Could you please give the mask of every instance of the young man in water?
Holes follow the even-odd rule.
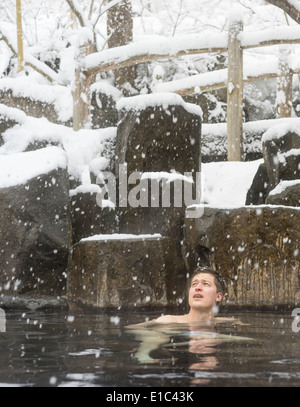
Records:
[[[208,324],[214,320],[215,311],[218,304],[221,302],[226,290],[226,284],[221,275],[210,268],[206,267],[198,267],[193,273],[191,277],[188,293],[188,301],[190,309],[188,313],[180,316],[174,315],[165,315],[153,320],[142,323],[129,326],[129,328],[145,327],[150,327],[157,324],[172,324],[176,323],[183,324],[196,323],[198,322]]]
[[[198,267],[194,272],[191,278],[188,295],[188,301],[190,309],[188,313],[182,316],[170,315],[161,316],[154,321],[157,323],[182,323],[205,322],[211,322],[214,318],[215,310],[217,305],[221,302],[226,290],[226,285],[222,277],[212,269],[207,267]]]

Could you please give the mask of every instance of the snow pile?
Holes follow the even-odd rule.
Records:
[[[271,196],[280,195],[285,192],[286,189],[296,186],[300,186],[300,180],[298,179],[299,180],[286,181],[282,181],[268,194]]]
[[[21,76],[13,79],[9,78],[0,79],[0,91],[6,92],[11,91],[14,97],[22,97],[31,99],[35,101],[39,101],[43,103],[52,104],[54,107],[60,121],[66,122],[73,117],[73,101],[70,89],[64,86],[56,85],[42,85],[34,82],[25,76]]]
[[[9,160],[13,160],[9,168],[15,168],[17,174],[20,171],[18,161],[14,157],[21,157],[23,152],[32,144],[37,143],[42,143],[61,147],[51,151],[54,155],[55,151],[60,155],[59,151],[64,150],[67,158],[67,166],[69,175],[83,184],[87,185],[91,184],[89,172],[97,172],[105,169],[108,164],[108,160],[103,154],[105,147],[105,143],[112,141],[116,136],[116,128],[110,128],[95,130],[82,130],[75,132],[70,128],[62,125],[58,125],[50,122],[44,118],[39,119],[30,117],[16,109],[6,107],[0,104],[0,114],[5,113],[10,118],[20,123],[8,130],[2,136],[4,143],[0,149],[0,161],[9,165]],[[47,168],[47,163],[45,159],[45,168]],[[10,182],[7,180],[7,187]],[[1,174],[1,179],[5,176]],[[34,161],[31,165],[35,166]]]
[[[142,95],[136,96],[128,98],[123,98],[117,102],[117,110],[123,110],[130,111],[128,110],[140,111],[145,109],[150,106],[153,107],[162,106],[166,111],[171,106],[178,105],[184,107],[189,113],[197,115],[202,117],[202,110],[199,106],[185,102],[179,95],[171,93],[154,93],[156,94]]]
[[[91,93],[95,92],[100,93],[102,93],[113,98],[116,102],[123,97],[123,96],[122,92],[112,85],[105,81],[98,81],[100,82],[96,82],[91,85]]]
[[[203,194],[202,201],[211,207],[224,208],[232,208],[245,206],[246,198],[247,193],[253,181],[255,175],[258,169],[259,165],[263,163],[263,159],[250,162],[219,162],[202,164],[203,186]]]
[[[146,235],[140,234],[142,235],[126,234],[110,234],[106,235],[105,234],[101,235],[96,235],[86,238],[85,238],[80,241],[102,241],[121,240],[145,240],[154,239],[158,240],[162,238],[161,234]]]
[[[267,130],[263,136],[262,140],[262,144],[263,143],[276,139],[279,139],[284,136],[288,133],[294,133],[300,136],[300,118],[295,118],[291,119],[285,119],[277,120],[272,127]]]
[[[20,124],[24,124],[26,120],[27,117],[25,113],[22,111],[16,108],[7,107],[6,105],[2,104],[0,104],[0,116],[2,120],[9,120],[14,121]]]
[[[30,179],[34,178],[42,174],[46,174],[52,171],[60,168],[65,169],[67,168],[67,157],[65,152],[61,148],[55,147],[50,147],[31,152],[20,153],[4,156],[0,156],[0,188],[4,188],[24,184]]]

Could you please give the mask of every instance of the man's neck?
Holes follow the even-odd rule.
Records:
[[[196,322],[213,321],[214,319],[214,313],[213,309],[209,308],[211,309],[207,309],[199,310],[191,309],[187,315],[189,322]]]

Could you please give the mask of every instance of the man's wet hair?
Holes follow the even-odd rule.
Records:
[[[204,273],[212,275],[214,277],[214,281],[217,288],[217,292],[221,292],[224,296],[227,291],[227,285],[224,279],[221,275],[221,274],[216,271],[210,267],[206,266],[200,266],[194,270],[190,279],[190,284],[195,276],[201,273]]]

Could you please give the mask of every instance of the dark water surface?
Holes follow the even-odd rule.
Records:
[[[240,386],[300,386],[300,333],[296,333],[292,328],[293,319],[291,314],[255,313],[240,314],[236,315],[245,325],[223,322],[213,327],[191,327],[174,325],[141,330],[127,330],[126,325],[144,321],[148,318],[153,319],[160,314],[122,312],[106,314],[53,312],[23,311],[6,312],[6,332],[0,333],[0,386],[62,386],[149,387]]]

